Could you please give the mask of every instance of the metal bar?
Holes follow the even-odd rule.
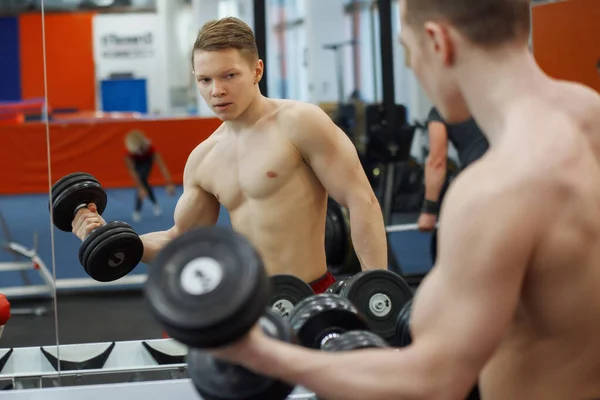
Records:
[[[416,223],[412,223],[410,224],[406,224],[392,225],[386,226],[386,232],[390,233],[395,232],[402,232],[414,230],[418,230],[418,224]],[[436,227],[437,229],[437,224]]]
[[[382,80],[383,102],[385,110],[385,118],[387,122],[388,129],[392,130],[395,126],[395,113],[393,112],[395,104],[394,67],[392,33],[392,15],[391,0],[378,0],[379,31],[380,37],[381,73]]]
[[[383,116],[384,121],[385,133],[391,137],[395,133],[396,127],[395,99],[394,82],[394,70],[392,36],[392,23],[391,0],[378,0],[379,31],[380,35],[380,46],[381,64]],[[384,199],[383,208],[384,220],[386,224],[390,222],[391,214],[391,193],[387,193],[390,187],[387,183],[384,187],[384,192],[380,194],[382,199]],[[394,176],[394,166],[388,163],[385,169],[385,174],[386,180],[393,182]],[[390,144],[394,143],[390,140]]]
[[[336,47],[334,51],[335,53],[336,66],[338,81],[338,100],[340,105],[346,103],[345,98],[346,96],[344,84],[345,79],[344,74],[342,47]]]
[[[51,288],[46,285],[31,285],[33,286],[10,287],[0,288],[0,293],[4,294],[8,299],[11,299],[19,297],[29,297],[43,295],[52,295]]]
[[[32,259],[32,260],[35,266],[37,266],[37,267],[42,278],[45,281],[46,285],[50,287],[50,288],[54,288],[55,283],[54,281],[54,277],[48,269],[43,261],[40,257],[36,256],[35,255]]]
[[[262,59],[265,66],[267,65],[267,50],[266,27],[266,6],[265,4],[266,0],[253,0],[254,31],[259,57]],[[267,79],[268,75],[264,72],[259,85],[260,90],[263,95],[268,96],[268,83]]]
[[[393,197],[394,191],[394,186],[396,167],[396,163],[388,163],[384,170],[384,174],[385,180],[383,196],[383,205],[382,209],[385,224],[389,224],[391,222],[392,214]]]
[[[390,233],[395,232],[403,232],[407,231],[416,230],[418,229],[418,224],[414,223],[410,223],[412,224],[406,224],[394,225],[386,226],[386,232]]]
[[[361,26],[360,21],[360,11],[359,0],[352,0],[351,4],[352,8],[352,19],[351,17],[352,25],[352,40],[355,44],[352,50],[353,68],[353,72],[354,90],[360,91],[361,87],[361,81],[360,77],[361,69],[361,54],[359,44]]]
[[[115,400],[146,399],[160,400],[181,399],[203,399],[197,392],[190,378],[168,381],[123,383],[100,385],[86,385],[70,387],[58,387],[38,389],[6,391],[2,398],[6,400],[71,400],[77,399],[98,400],[110,399]],[[295,391],[286,398],[295,400],[306,399],[316,399],[315,394],[297,386]]]
[[[147,274],[135,274],[124,277],[116,281],[103,283],[102,282],[98,282],[90,278],[77,278],[57,279],[56,284],[57,290],[67,290],[91,288],[102,288],[111,289],[117,287],[133,285],[143,285],[147,279]],[[15,297],[33,296],[43,294],[51,294],[51,286],[47,285],[31,285],[33,286],[19,287],[10,287],[0,288],[0,293],[5,294],[8,298]]]
[[[375,15],[376,7],[375,1],[370,7],[371,29],[372,63],[373,73],[374,95],[374,103],[379,103],[378,82],[378,68],[376,56],[377,52],[376,45],[377,47],[376,34],[375,23],[376,19]]]
[[[0,272],[15,271],[26,270],[30,270],[34,268],[33,266],[33,262],[31,261],[24,261],[20,262],[0,262]]]

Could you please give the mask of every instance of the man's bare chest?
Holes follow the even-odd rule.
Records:
[[[258,141],[247,143],[242,142],[217,144],[207,156],[197,171],[199,180],[203,188],[214,195],[226,208],[234,208],[246,199],[259,199],[267,197],[278,191],[289,182],[291,178],[302,164],[302,160],[296,148],[290,143],[283,140],[275,140],[268,142]]]

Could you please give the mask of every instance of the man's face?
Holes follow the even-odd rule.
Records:
[[[247,108],[256,95],[256,84],[262,75],[263,63],[259,59],[254,65],[236,49],[228,49],[217,51],[204,51],[198,50],[194,51],[194,73],[199,91],[205,101],[222,121],[234,120],[240,116]]]
[[[458,85],[453,68],[455,43],[453,43],[446,27],[434,22],[427,22],[417,30],[407,22],[406,0],[401,0],[400,5],[400,16],[402,29],[400,39],[406,50],[410,66],[426,94],[440,112],[446,121],[450,123],[464,119],[466,105]]]

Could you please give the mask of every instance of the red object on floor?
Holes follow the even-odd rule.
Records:
[[[11,317],[10,312],[10,304],[6,297],[4,295],[0,294],[0,326],[2,326],[6,324],[10,318]]]

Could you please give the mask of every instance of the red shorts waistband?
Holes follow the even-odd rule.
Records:
[[[330,286],[337,281],[336,280],[334,276],[333,276],[328,270],[326,274],[325,274],[320,278],[308,284],[312,287],[312,288],[315,294],[320,294],[325,292],[329,286]]]

